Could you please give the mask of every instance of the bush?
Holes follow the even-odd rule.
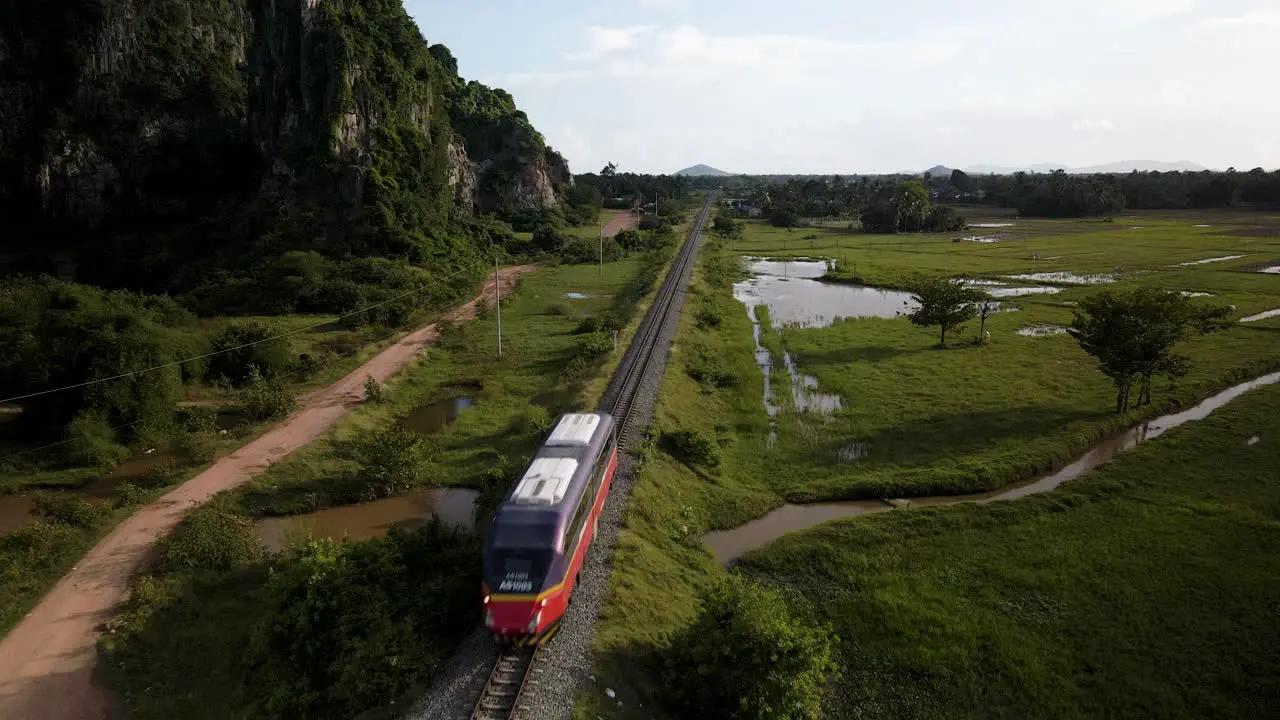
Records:
[[[214,432],[217,428],[217,408],[210,406],[190,406],[178,408],[175,413],[174,424],[178,430],[189,433],[204,432]]]
[[[932,232],[948,232],[964,230],[967,226],[965,219],[953,207],[936,205],[930,209],[925,221],[925,230]]]
[[[201,464],[209,462],[216,456],[217,444],[216,437],[212,431],[201,430],[201,431],[181,433],[175,440],[175,450],[187,462],[193,464]]]
[[[420,485],[425,481],[429,460],[430,448],[420,435],[397,422],[375,432],[356,447],[356,457],[362,468],[356,476],[357,487],[355,493],[358,500],[367,501],[399,494]]]
[[[114,488],[112,500],[114,506],[118,508],[138,505],[144,502],[148,499],[148,493],[144,490],[131,482],[125,482]]]
[[[245,660],[252,704],[259,708],[260,716],[345,720],[393,700],[434,673],[478,620],[474,589],[479,586],[479,548],[474,536],[433,522],[411,534],[394,527],[386,538],[355,544],[310,540],[296,560],[272,576],[267,587],[268,611],[255,630]]]
[[[714,469],[719,467],[721,463],[721,449],[715,441],[696,431],[680,430],[663,433],[663,439],[670,453],[691,465],[701,465],[708,468]]]
[[[739,577],[732,576],[701,594],[701,609],[695,621],[672,639],[671,646],[662,659],[661,676],[671,708],[686,717],[764,720],[811,720],[818,717],[825,684],[837,673],[832,650],[836,639],[830,626],[814,627],[796,617],[784,596]]]
[[[148,468],[138,479],[138,484],[145,488],[156,488],[171,484],[179,474],[178,464],[172,459],[166,459]]]
[[[172,534],[157,543],[162,571],[216,571],[223,572],[255,562],[262,557],[262,549],[252,521],[234,510],[228,502],[219,498],[189,512]]]
[[[686,370],[690,377],[699,383],[710,388],[717,389],[735,386],[739,380],[738,376],[724,365],[724,361],[721,355],[708,346],[699,344],[693,347],[686,362]]]
[[[65,493],[41,492],[34,497],[34,505],[37,512],[50,522],[59,523],[86,530],[93,529],[105,521],[110,513],[110,507],[87,501],[77,495]]]
[[[294,391],[280,377],[268,379],[259,374],[256,366],[251,366],[249,379],[241,394],[240,404],[245,413],[252,419],[261,421],[285,417],[296,409],[297,403]]]
[[[236,387],[244,386],[251,381],[251,367],[256,367],[261,377],[272,378],[286,374],[291,366],[294,358],[286,338],[272,338],[278,333],[276,328],[261,322],[249,321],[233,323],[222,330],[212,339],[212,351],[219,354],[213,355],[209,360],[208,378],[225,377]]]
[[[124,460],[129,454],[128,449],[116,443],[115,433],[105,418],[95,413],[81,413],[72,420],[68,427],[68,433],[70,437],[70,452],[72,461],[94,468],[107,469]]]
[[[545,407],[535,404],[531,404],[525,413],[524,420],[525,427],[527,432],[535,432],[539,434],[547,432],[552,426],[553,420],[550,413]]]
[[[612,333],[601,331],[582,335],[576,348],[577,356],[585,358],[595,358],[613,351],[613,340]]]
[[[695,314],[695,320],[698,327],[705,330],[712,329],[718,329],[722,323],[722,317],[717,306],[712,302],[705,302],[699,308]]]
[[[383,387],[373,376],[367,374],[364,384],[365,396],[367,401],[375,403],[381,403],[385,399]]]

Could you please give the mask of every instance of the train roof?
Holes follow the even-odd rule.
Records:
[[[588,486],[594,462],[608,441],[613,424],[612,417],[605,413],[570,413],[562,416],[496,514],[495,522],[514,522],[518,524],[559,524],[568,520]]]

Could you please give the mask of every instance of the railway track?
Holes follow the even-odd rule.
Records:
[[[619,449],[626,449],[635,431],[632,411],[640,384],[648,369],[669,316],[673,301],[681,291],[685,281],[691,271],[701,235],[708,220],[718,193],[712,192],[695,219],[688,236],[662,282],[652,304],[625,353],[604,394],[596,411],[610,412],[619,427]],[[480,697],[469,720],[515,720],[519,715],[522,699],[536,686],[537,662],[542,645],[504,648],[498,656]]]

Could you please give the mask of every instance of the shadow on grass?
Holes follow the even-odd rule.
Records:
[[[789,350],[798,365],[809,368],[819,365],[841,365],[861,362],[872,363],[882,362],[903,356],[939,350],[936,346],[904,349],[889,347],[847,347],[821,352],[806,352],[802,354]],[[950,343],[946,349],[954,349]],[[966,343],[965,347],[977,347]]]

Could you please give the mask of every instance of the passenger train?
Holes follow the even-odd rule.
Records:
[[[598,523],[618,463],[616,424],[608,413],[564,414],[541,446],[529,466],[494,515],[483,542],[482,583],[484,622],[490,633],[502,644],[527,645],[544,643],[558,627],[576,585],[588,549],[595,536]]]

